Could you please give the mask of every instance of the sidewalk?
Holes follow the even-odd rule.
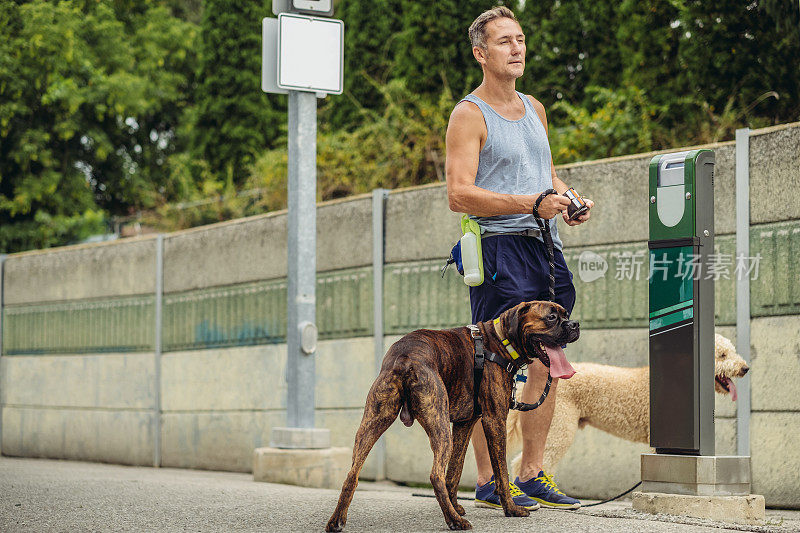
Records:
[[[160,469],[38,459],[0,458],[0,532],[29,531],[259,531],[268,532],[322,531],[337,502],[339,491],[296,487],[254,482],[249,474],[172,469]],[[671,533],[736,531],[777,532],[800,531],[800,511],[767,510],[768,525],[763,527],[733,526],[707,521],[642,515],[631,510],[629,502],[615,502],[576,511],[538,510],[526,518],[506,518],[501,511],[473,507],[471,502],[465,501],[467,516],[476,531],[657,532]],[[389,483],[361,483],[349,511],[346,532],[407,531],[446,531],[447,527],[435,499],[411,495],[415,493],[432,494],[432,490],[402,487]]]

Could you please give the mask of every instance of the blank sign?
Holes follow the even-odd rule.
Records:
[[[278,86],[284,89],[341,94],[343,89],[343,24],[341,20],[317,18],[285,13],[280,13],[279,19]]]

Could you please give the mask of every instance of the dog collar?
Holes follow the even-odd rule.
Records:
[[[511,344],[509,340],[504,337],[501,332],[500,319],[496,318],[494,321],[495,330],[500,338],[501,342],[509,354],[511,355],[512,359],[516,361],[520,356],[518,352],[514,348]]]

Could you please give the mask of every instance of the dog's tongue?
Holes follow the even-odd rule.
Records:
[[[726,383],[729,389],[731,396],[732,401],[736,401],[738,396],[736,387],[732,380],[730,378],[726,378]]]
[[[550,373],[553,378],[570,379],[576,372],[567,360],[564,352],[561,347],[553,348],[546,346],[544,346],[546,352],[550,359]]]

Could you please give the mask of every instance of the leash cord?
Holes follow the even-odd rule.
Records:
[[[532,213],[538,225],[548,252],[549,274],[549,287],[550,301],[555,303],[555,289],[554,266],[554,246],[550,230],[549,222],[545,221],[539,216],[538,207],[542,200],[547,196],[553,194],[557,194],[554,189],[547,189],[540,195],[535,204]]]
[[[595,503],[590,503],[585,505],[581,505],[581,508],[588,507],[593,507],[596,505],[602,505],[605,503],[612,502],[621,498],[627,494],[634,491],[642,483],[641,481],[621,494],[618,494],[612,498]],[[434,498],[437,496],[434,494],[424,494],[420,492],[416,492],[410,495],[420,498]],[[476,499],[468,496],[458,496],[458,500],[473,501]]]
[[[436,494],[415,493],[411,493],[413,497],[417,497],[436,498]],[[457,496],[458,501],[459,500],[470,501],[474,501],[475,498],[471,497],[463,496]]]
[[[595,506],[610,502],[618,499],[626,495],[636,489],[640,484],[641,486],[641,481],[634,485],[634,486],[622,493],[609,499],[604,500],[600,502],[584,505],[580,507],[588,507]]]
[[[581,505],[581,508],[590,507],[599,505],[611,502],[620,498],[626,495],[636,489],[642,483],[640,481],[632,487],[624,492],[612,498],[591,504]],[[416,493],[412,493],[412,496],[417,497],[435,498],[436,496],[432,494]],[[467,501],[474,501],[473,497],[462,496],[458,496],[457,499]]]
[[[552,381],[552,376],[548,373],[546,384],[543,392],[538,401],[534,404],[530,404],[516,401],[516,382],[512,391],[512,403],[510,409],[524,411],[522,412],[533,410],[541,406],[547,397],[551,387]]]
[[[554,245],[550,231],[549,222],[543,221],[538,212],[538,208],[542,200],[547,196],[551,194],[557,194],[554,189],[546,189],[537,199],[532,210],[532,213],[538,225],[548,253],[549,273],[549,301],[555,302],[554,252]],[[538,401],[534,405],[516,401],[516,381],[512,390],[511,404],[510,409],[522,411],[530,411],[535,409],[542,405],[548,396],[551,387],[552,377],[549,372],[549,360],[542,360],[543,364],[548,367],[547,381],[543,392]]]

